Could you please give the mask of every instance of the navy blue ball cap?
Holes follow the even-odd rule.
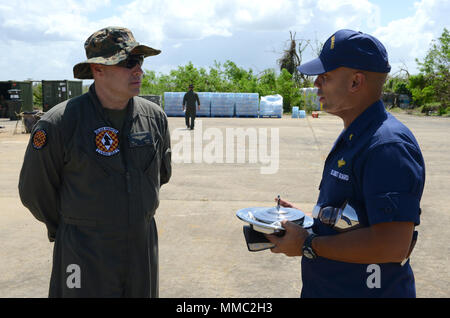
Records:
[[[318,58],[301,65],[297,68],[300,72],[306,75],[319,75],[333,70],[340,67],[344,67],[382,73],[389,73],[391,69],[388,60],[388,55],[386,49],[380,41],[371,35],[347,29],[343,29],[338,31],[327,39]]]

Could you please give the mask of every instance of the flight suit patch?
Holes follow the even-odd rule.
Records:
[[[111,127],[102,127],[94,131],[95,135],[96,152],[104,156],[111,156],[119,152],[119,145],[118,130]]]
[[[129,135],[128,140],[129,138],[129,144],[130,148],[138,147],[143,146],[149,145],[153,145],[153,141],[152,136],[150,132],[137,132],[139,133],[134,133]]]
[[[35,131],[33,135],[32,142],[33,147],[38,150],[41,149],[46,145],[47,141],[47,134],[44,129],[39,129]]]

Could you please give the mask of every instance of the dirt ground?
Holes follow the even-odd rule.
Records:
[[[290,258],[267,251],[252,253],[247,251],[242,232],[242,222],[234,215],[238,209],[253,206],[272,206],[274,197],[278,194],[309,212],[315,204],[324,161],[334,141],[343,127],[340,119],[323,113],[319,118],[293,119],[286,116],[282,118],[198,118],[195,131],[186,131],[183,118],[169,118],[174,153],[173,176],[170,183],[161,188],[161,202],[156,217],[159,234],[160,268],[160,296],[170,298],[187,297],[299,297],[302,284],[300,258]],[[48,242],[44,225],[36,221],[20,201],[17,187],[20,170],[29,135],[21,133],[22,125],[18,124],[18,133],[14,134],[16,122],[0,118],[0,172],[0,280],[0,297],[47,297],[53,245]],[[422,211],[418,242],[411,258],[411,263],[415,274],[417,297],[450,297],[450,220],[448,204],[450,189],[450,119],[394,114],[413,131],[421,147],[426,163],[426,185],[421,203]],[[222,154],[212,151],[213,142],[222,140],[224,145],[228,134],[235,132],[242,127],[250,137],[243,149],[236,146],[234,156],[226,146]],[[248,155],[239,163],[236,154],[243,151]],[[267,138],[267,151],[261,146]],[[249,142],[256,135],[256,143]],[[271,151],[279,156],[270,157]]]

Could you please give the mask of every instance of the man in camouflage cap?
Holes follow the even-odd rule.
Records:
[[[94,33],[85,42],[87,60],[76,65],[73,69],[75,78],[95,80],[87,93],[57,105],[45,114],[32,131],[19,180],[19,191],[22,202],[38,220],[45,223],[50,241],[55,243],[49,297],[158,297],[158,249],[157,232],[154,215],[159,203],[159,187],[168,182],[171,175],[171,161],[170,138],[167,117],[158,105],[137,96],[140,90],[143,73],[141,66],[145,57],[156,55],[161,51],[137,43],[129,29],[117,27],[108,27]]]
[[[141,55],[145,57],[161,54],[161,51],[144,45],[140,45],[135,39],[131,31],[125,28],[115,27],[107,27],[94,33],[86,40],[85,45],[87,60],[74,66],[73,71],[75,78],[84,79],[94,79],[90,68],[90,64],[115,65],[127,59],[128,55]]]

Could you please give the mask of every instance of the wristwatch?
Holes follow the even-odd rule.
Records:
[[[309,259],[313,259],[317,258],[317,254],[314,251],[312,247],[312,241],[317,235],[313,233],[312,233],[305,239],[304,244],[302,248],[303,256],[307,257]]]

